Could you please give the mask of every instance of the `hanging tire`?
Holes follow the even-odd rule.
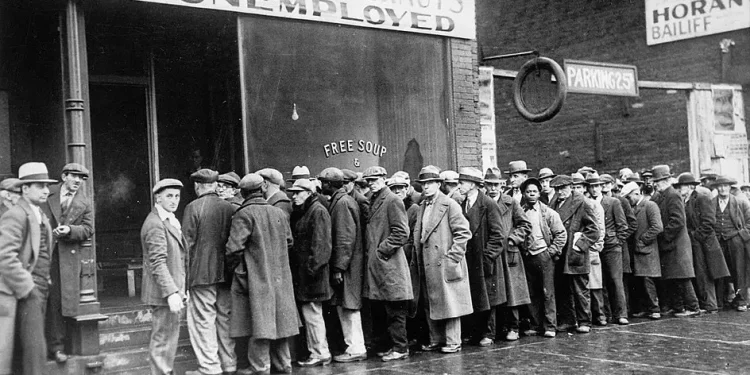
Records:
[[[528,61],[522,66],[513,82],[513,101],[516,108],[520,115],[526,119],[533,122],[543,122],[552,119],[561,110],[565,100],[567,92],[567,81],[563,70],[560,65],[550,58],[542,57],[538,57]],[[557,86],[557,90],[555,98],[552,104],[547,108],[540,112],[532,112],[526,107],[521,91],[523,83],[527,76],[537,71],[537,69],[547,70],[556,78]]]

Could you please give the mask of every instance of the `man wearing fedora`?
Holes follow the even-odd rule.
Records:
[[[555,191],[550,185],[551,180],[556,176],[550,168],[542,168],[539,172],[537,179],[541,186],[539,201],[547,205],[552,201]]]
[[[19,184],[20,180],[16,178],[6,178],[0,182],[0,216],[1,216],[16,204],[16,203],[21,196],[21,188]]]
[[[216,192],[220,198],[226,200],[235,206],[235,208],[240,206],[243,201],[238,188],[240,177],[234,171],[218,175]]]
[[[384,361],[389,361],[403,359],[409,356],[406,322],[409,301],[413,299],[413,292],[409,267],[403,248],[408,239],[408,222],[406,212],[402,201],[386,187],[385,180],[387,173],[384,167],[374,166],[366,169],[363,176],[372,191],[370,213],[367,225],[365,246],[366,252],[365,279],[363,295],[371,301],[373,331],[378,349],[378,355]]]
[[[286,213],[289,217],[292,212],[292,204],[291,199],[280,189],[284,185],[283,176],[278,170],[271,168],[265,168],[255,172],[263,178],[262,190],[264,198],[268,201],[269,205],[279,208]]]
[[[72,317],[76,315],[80,292],[81,254],[84,241],[90,241],[94,233],[93,222],[93,204],[84,192],[83,182],[89,178],[89,170],[79,163],[68,163],[63,168],[61,177],[62,183],[51,186],[47,202],[41,206],[48,218],[53,229],[53,246],[50,275],[52,280],[47,307],[46,322],[47,344],[50,357],[59,363],[63,363],[68,359],[64,349],[64,340],[66,335],[64,317]]]
[[[140,234],[143,253],[143,271],[141,300],[152,308],[152,331],[149,346],[149,354],[152,375],[171,374],[174,369],[174,363],[179,337],[180,313],[185,306],[186,295],[186,285],[189,285],[186,274],[186,270],[189,263],[188,254],[180,223],[174,215],[180,201],[180,191],[183,185],[179,180],[170,178],[159,180],[152,189],[155,205],[144,221]]]
[[[656,192],[651,199],[659,206],[664,230],[658,237],[659,250],[662,273],[662,289],[660,295],[662,299],[662,310],[667,313],[674,312],[676,317],[688,317],[700,314],[698,300],[690,279],[696,277],[693,265],[692,247],[686,224],[685,210],[682,198],[678,192],[672,187],[670,168],[666,165],[656,165],[652,171],[653,186]]]
[[[33,375],[46,373],[45,311],[50,278],[50,267],[53,235],[51,226],[47,217],[40,208],[46,201],[49,194],[49,184],[58,182],[49,178],[45,163],[31,162],[22,165],[19,169],[19,185],[21,189],[21,197],[13,207],[0,217],[0,284],[0,306],[7,312],[0,320],[4,323],[0,328],[0,374],[26,374]]]
[[[698,193],[695,188],[699,183],[691,173],[685,172],[678,176],[677,182],[672,185],[678,190],[685,203],[686,222],[692,246],[693,264],[696,277],[695,284],[701,309],[709,313],[714,313],[718,311],[718,305],[716,295],[717,282],[730,275],[714,228],[716,221],[716,209],[708,195]]]
[[[508,179],[503,178],[502,173],[499,168],[495,167],[491,167],[486,170],[484,177],[484,191],[487,196],[497,203],[501,196],[505,187],[505,183]]]
[[[750,287],[750,272],[748,268],[750,260],[750,205],[745,199],[738,199],[730,193],[731,187],[736,181],[725,176],[718,176],[711,186],[716,190],[717,196],[711,199],[716,211],[716,221],[714,227],[731,274],[731,281],[735,290],[734,301],[730,301],[738,311],[743,312],[747,310],[748,298],[748,287]],[[727,286],[726,291],[731,292]]]
[[[512,198],[518,202],[521,202],[522,194],[519,188],[521,183],[528,178],[528,174],[532,170],[528,168],[526,162],[522,160],[517,161],[511,161],[509,164],[509,170],[506,172],[509,177],[509,180],[511,188],[510,192],[508,193]]]
[[[505,289],[505,277],[499,257],[503,249],[503,232],[497,202],[482,192],[480,188],[484,181],[481,171],[475,168],[461,168],[458,179],[460,183],[459,188],[465,199],[461,206],[464,214],[468,220],[470,230],[472,235],[466,246],[466,253],[465,257],[469,272],[468,276],[474,313],[463,320],[464,335],[468,338],[469,342],[477,343],[481,346],[491,346],[496,338],[496,313],[497,307],[507,301]],[[494,175],[486,175],[493,183],[497,183]]]
[[[466,243],[472,236],[469,225],[458,203],[440,192],[441,178],[437,167],[429,165],[421,169],[418,181],[422,184],[424,198],[420,205],[420,209],[414,231],[414,245],[415,253],[412,259],[412,269],[418,274],[413,276],[416,302],[423,298],[429,329],[430,343],[426,348],[433,350],[440,348],[441,353],[455,353],[461,349],[461,317],[472,313],[472,304],[466,260],[464,256],[466,252]],[[481,171],[474,169],[477,175],[481,177]]]

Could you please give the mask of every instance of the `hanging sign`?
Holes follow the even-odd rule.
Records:
[[[647,40],[647,44],[651,45],[693,38],[747,28],[750,28],[750,1],[746,0],[645,0],[645,9]]]
[[[135,0],[147,2],[228,11],[268,16],[314,21],[364,27],[420,33],[467,39],[476,39],[475,12],[475,0]]]
[[[637,97],[639,94],[637,80],[637,66],[573,60],[564,60],[564,70],[568,85],[568,92],[617,96],[632,96]]]

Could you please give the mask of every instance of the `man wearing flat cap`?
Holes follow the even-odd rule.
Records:
[[[265,168],[255,172],[263,178],[263,183],[261,188],[265,199],[267,200],[270,205],[279,208],[289,216],[292,214],[292,203],[288,196],[281,190],[281,186],[284,185],[283,176],[278,170],[270,168]]]
[[[186,294],[188,254],[180,223],[174,215],[180,201],[180,194],[183,184],[178,179],[167,178],[158,181],[152,189],[155,205],[146,218],[140,232],[143,252],[143,273],[141,298],[144,304],[152,306],[152,330],[149,348],[149,356],[152,374],[168,374],[173,372],[175,358],[179,336],[180,313],[185,306]]]
[[[60,184],[51,186],[47,202],[41,206],[48,217],[52,226],[54,239],[50,274],[52,282],[47,307],[46,328],[49,357],[61,364],[67,360],[64,345],[66,335],[64,317],[76,316],[80,293],[81,254],[84,243],[90,241],[94,232],[93,223],[93,204],[84,192],[83,182],[89,178],[89,170],[79,163],[69,163],[63,167]]]
[[[354,198],[358,205],[360,210],[360,219],[362,223],[363,238],[364,240],[364,232],[366,225],[367,218],[369,217],[369,199],[359,192],[355,187],[356,181],[359,177],[356,172],[346,169],[342,169],[342,173],[344,174],[344,187],[349,195]]]
[[[188,329],[192,345],[198,361],[199,369],[195,374],[217,374],[236,371],[237,361],[234,349],[234,342],[229,335],[229,325],[231,306],[231,270],[226,268],[225,259],[225,245],[228,239],[232,216],[235,210],[234,205],[219,197],[216,191],[218,183],[219,172],[208,169],[200,169],[190,175],[197,198],[186,206],[183,215],[182,230],[185,240],[189,261],[187,270],[189,283],[187,287],[191,297],[188,302],[187,311]]]
[[[16,203],[21,196],[20,180],[16,178],[7,178],[0,182],[0,216],[1,216],[16,204]]]
[[[716,211],[716,220],[714,227],[731,274],[731,281],[735,290],[734,301],[727,301],[732,303],[737,310],[743,312],[747,310],[748,299],[748,287],[750,287],[750,274],[748,267],[750,260],[750,206],[745,199],[738,199],[730,193],[731,187],[736,181],[725,176],[718,176],[711,187],[717,190],[717,196],[711,199]],[[731,292],[730,288],[726,287],[725,292]]]
[[[264,180],[259,174],[251,173],[242,178],[239,186],[245,201],[233,217],[229,240],[226,245],[227,261],[234,272],[232,291],[231,335],[236,339],[249,338],[247,354],[249,365],[248,373],[292,372],[288,338],[299,333],[300,321],[294,298],[294,292],[289,257],[293,242],[288,216],[279,208],[271,206],[263,197],[261,189]]]
[[[240,206],[243,200],[239,191],[239,187],[240,177],[234,171],[218,175],[216,192],[220,198],[226,200],[235,206],[235,208]]]
[[[6,312],[0,319],[0,373],[27,374],[32,375],[46,373],[45,311],[50,280],[50,267],[53,235],[49,220],[40,207],[45,204],[49,193],[48,185],[57,181],[49,179],[45,163],[31,162],[22,165],[19,169],[19,177],[22,196],[13,207],[0,218],[0,289],[0,305]],[[17,357],[13,364],[14,350]]]

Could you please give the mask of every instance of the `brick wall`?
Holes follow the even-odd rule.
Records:
[[[630,1],[540,0],[477,0],[479,57],[534,49],[562,64],[564,58],[637,65],[640,80],[720,83],[721,69],[720,40],[731,37],[736,43],[733,60],[737,63],[750,59],[750,32],[744,30],[651,46],[646,46],[645,0]],[[640,98],[627,100],[615,97],[569,94],[562,110],[553,120],[539,124],[530,123],[519,116],[512,102],[512,82],[496,78],[497,151],[501,168],[510,160],[525,159],[535,171],[546,166],[557,172],[567,173],[585,164],[601,171],[612,172],[624,166],[638,169],[664,163],[671,165],[675,171],[689,170],[686,100],[685,92],[669,93],[663,90],[641,90]],[[496,68],[518,70],[528,57],[490,61]],[[598,159],[595,151],[597,138],[594,124],[598,124],[602,150]],[[747,93],[745,93],[745,112],[750,113]]]
[[[449,44],[451,55],[452,99],[452,115],[455,128],[455,144],[457,168],[470,166],[481,167],[481,130],[479,120],[478,97],[478,73],[477,42],[473,40],[450,39]]]

